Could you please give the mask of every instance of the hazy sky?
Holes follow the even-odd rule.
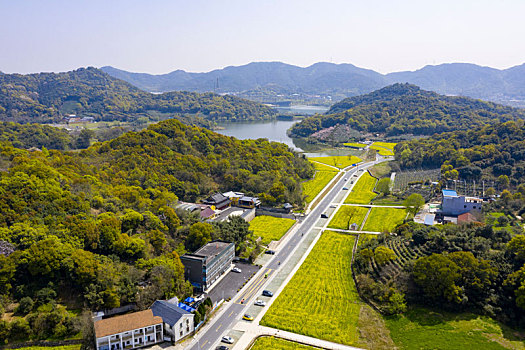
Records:
[[[66,0],[0,0],[0,71],[23,73],[45,71],[65,71],[84,66],[99,66],[109,65],[126,70],[159,74],[179,69],[198,72],[256,61],[280,61],[301,66],[307,66],[319,61],[350,63],[384,73],[403,70],[415,70],[425,65],[449,62],[468,62],[499,68],[504,68],[525,63],[525,0],[360,0],[321,1],[253,0],[206,1],[194,0]]]

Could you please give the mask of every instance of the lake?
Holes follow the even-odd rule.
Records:
[[[294,106],[286,107],[275,107],[276,110],[282,113],[290,114],[303,115],[313,115],[317,113],[324,114],[327,110],[328,112],[329,107],[321,106],[299,105],[292,105]]]
[[[250,139],[265,138],[271,141],[275,141],[285,143],[290,147],[297,151],[302,151],[299,147],[294,144],[294,140],[287,135],[286,132],[292,125],[298,122],[298,120],[289,121],[287,120],[272,120],[274,121],[240,122],[218,123],[218,126],[224,129],[219,130],[214,130],[218,133],[228,136],[232,136],[241,139]]]

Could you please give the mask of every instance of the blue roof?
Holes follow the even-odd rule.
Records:
[[[160,316],[163,320],[163,322],[168,324],[171,326],[175,325],[180,319],[184,314],[189,314],[191,313],[182,309],[176,305],[163,300],[157,300],[151,307],[154,316]]]
[[[191,303],[195,301],[195,299],[191,297],[187,297],[184,301],[188,303]]]
[[[456,191],[452,190],[442,190],[443,197],[444,196],[458,196]]]

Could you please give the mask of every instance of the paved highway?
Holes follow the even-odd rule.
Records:
[[[363,163],[358,166],[345,171],[345,173],[330,191],[316,207],[307,215],[294,234],[288,238],[286,242],[281,243],[275,255],[266,265],[261,268],[262,272],[249,282],[248,287],[244,289],[233,298],[231,303],[225,305],[226,309],[218,318],[212,319],[204,332],[196,334],[195,339],[185,348],[189,350],[213,349],[213,347],[218,345],[223,334],[236,322],[244,315],[245,311],[253,302],[254,297],[261,295],[263,285],[268,282],[279,267],[279,262],[284,262],[286,259],[308,232],[313,228],[323,212],[325,212],[334,201],[335,197],[341,192],[343,187],[349,186],[350,177],[360,170],[364,170],[378,163],[382,162],[385,159],[377,155],[377,160],[372,162]],[[240,302],[244,299],[244,303]]]

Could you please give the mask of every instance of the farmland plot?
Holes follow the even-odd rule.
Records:
[[[285,330],[339,343],[351,345],[359,343],[357,325],[361,306],[351,272],[352,250],[355,238],[350,235],[341,234],[329,231],[325,231],[304,262],[262,319],[261,324],[267,326]]]
[[[343,229],[347,230],[352,223],[356,223],[359,229],[365,216],[369,209],[364,207],[350,206],[341,206],[331,221],[328,226],[330,228]]]
[[[322,163],[342,169],[347,167],[353,164],[357,163],[361,161],[361,158],[354,156],[329,156],[325,157],[313,157],[308,159],[310,160]]]
[[[273,240],[277,241],[280,240],[283,235],[292,227],[295,222],[294,220],[286,218],[280,218],[269,216],[256,216],[250,223],[250,230],[253,230],[255,237],[262,237],[262,242],[265,246]]]
[[[365,224],[363,230],[365,231],[384,232],[386,231],[391,232],[398,224],[402,223],[405,218],[407,213],[405,209],[392,208],[378,207],[374,207],[371,211]]]
[[[375,198],[377,195],[373,190],[375,186],[377,179],[373,177],[367,172],[362,175],[358,181],[354,186],[350,194],[346,199],[344,203],[363,204],[369,204],[371,200]]]

